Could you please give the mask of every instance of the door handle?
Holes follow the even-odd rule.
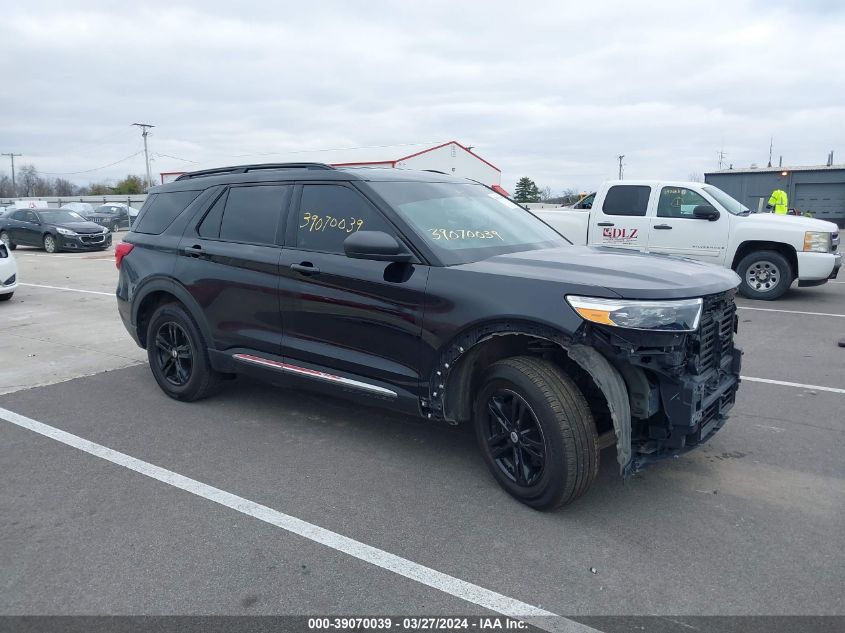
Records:
[[[199,245],[194,245],[183,248],[183,251],[185,255],[195,258],[199,258],[202,254],[202,247]]]
[[[663,230],[671,230],[672,228],[673,227],[667,224],[659,224],[661,225],[656,225],[652,228]]]
[[[320,273],[320,269],[316,267],[312,264],[308,262],[304,262],[300,264],[291,264],[290,267],[293,270],[307,276]]]
[[[611,222],[601,222],[596,224],[598,225],[596,226],[606,227],[610,227],[615,226],[615,224]]]

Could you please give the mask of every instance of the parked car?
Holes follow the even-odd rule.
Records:
[[[750,214],[749,209],[718,188],[705,183],[687,182],[625,181],[606,182],[593,197],[587,208],[569,209],[531,210],[534,214],[552,226],[573,242],[689,257],[735,270],[741,277],[740,293],[751,299],[772,300],[781,297],[796,279],[799,286],[818,286],[836,277],[841,266],[838,227],[833,223],[809,218],[769,214]]]
[[[19,245],[43,247],[49,254],[65,250],[102,250],[111,246],[112,236],[109,229],[86,220],[75,212],[61,209],[40,209],[17,209],[11,215],[0,219],[0,240],[12,251]]]
[[[600,447],[615,445],[620,470],[624,477],[658,458],[677,455],[709,439],[724,424],[737,392],[741,358],[733,340],[737,321],[733,296],[740,279],[732,271],[684,259],[571,245],[545,223],[484,185],[442,174],[391,169],[342,169],[320,164],[281,164],[235,167],[190,173],[152,190],[132,229],[116,247],[118,312],[128,332],[147,353],[152,375],[166,396],[189,402],[214,394],[222,377],[249,374],[439,421],[472,423],[483,457],[496,480],[511,495],[534,508],[549,509],[570,502],[586,492],[598,473]]]
[[[121,203],[110,203],[97,207],[93,212],[86,214],[87,219],[100,225],[108,227],[112,232],[116,232],[122,229],[130,226],[133,217],[132,208],[125,204]]]
[[[11,251],[5,243],[0,243],[0,303],[11,299],[18,283],[17,278],[17,267],[15,259]]]
[[[81,202],[69,202],[62,205],[62,209],[70,210],[75,212],[87,219],[90,214],[94,212],[94,207],[91,203]]]

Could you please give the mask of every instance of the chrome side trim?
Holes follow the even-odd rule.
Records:
[[[239,353],[232,355],[234,359],[246,363],[278,370],[284,372],[303,376],[361,390],[366,391],[393,398],[397,398],[397,393],[386,388],[364,382],[290,364],[252,355]]]

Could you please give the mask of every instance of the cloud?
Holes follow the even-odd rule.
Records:
[[[360,147],[460,140],[502,168],[505,187],[524,175],[553,188],[590,188],[616,173],[616,155],[626,154],[626,176],[673,178],[714,169],[720,148],[736,166],[766,162],[770,135],[787,164],[822,163],[831,148],[845,156],[845,85],[841,80],[841,61],[845,52],[845,15],[834,2],[663,3],[468,2],[392,3],[387,1],[253,4],[213,2],[134,4],[37,2],[12,6],[0,24],[0,39],[16,43],[0,65],[7,89],[0,124],[3,151],[21,152],[44,173],[77,172],[105,165],[139,151],[141,138],[132,121],[155,123],[150,140],[154,172],[262,160],[302,160],[306,149]],[[109,168],[69,177],[79,182],[144,172],[143,159],[135,156]],[[404,152],[399,148],[373,148],[367,158],[391,158]],[[315,152],[321,160],[336,160],[332,152]]]

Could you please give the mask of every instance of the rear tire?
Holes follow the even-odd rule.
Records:
[[[793,282],[793,272],[790,264],[786,258],[778,252],[769,250],[753,251],[744,257],[737,266],[736,272],[743,279],[738,291],[747,298],[758,300],[776,300],[785,294]]]
[[[2,231],[4,232],[0,232],[0,240],[6,245],[9,250],[15,250],[18,246],[12,242],[10,237],[6,231]]]
[[[150,367],[156,381],[165,394],[175,399],[183,401],[195,401],[209,396],[219,387],[220,375],[211,368],[206,344],[199,329],[187,311],[179,303],[169,303],[159,307],[152,316],[147,331],[146,345]]]
[[[585,398],[573,381],[554,364],[539,358],[526,356],[506,359],[493,364],[485,371],[474,403],[473,418],[478,443],[484,459],[497,482],[516,499],[538,510],[550,510],[572,502],[587,491],[598,473],[599,451],[596,427]]]

